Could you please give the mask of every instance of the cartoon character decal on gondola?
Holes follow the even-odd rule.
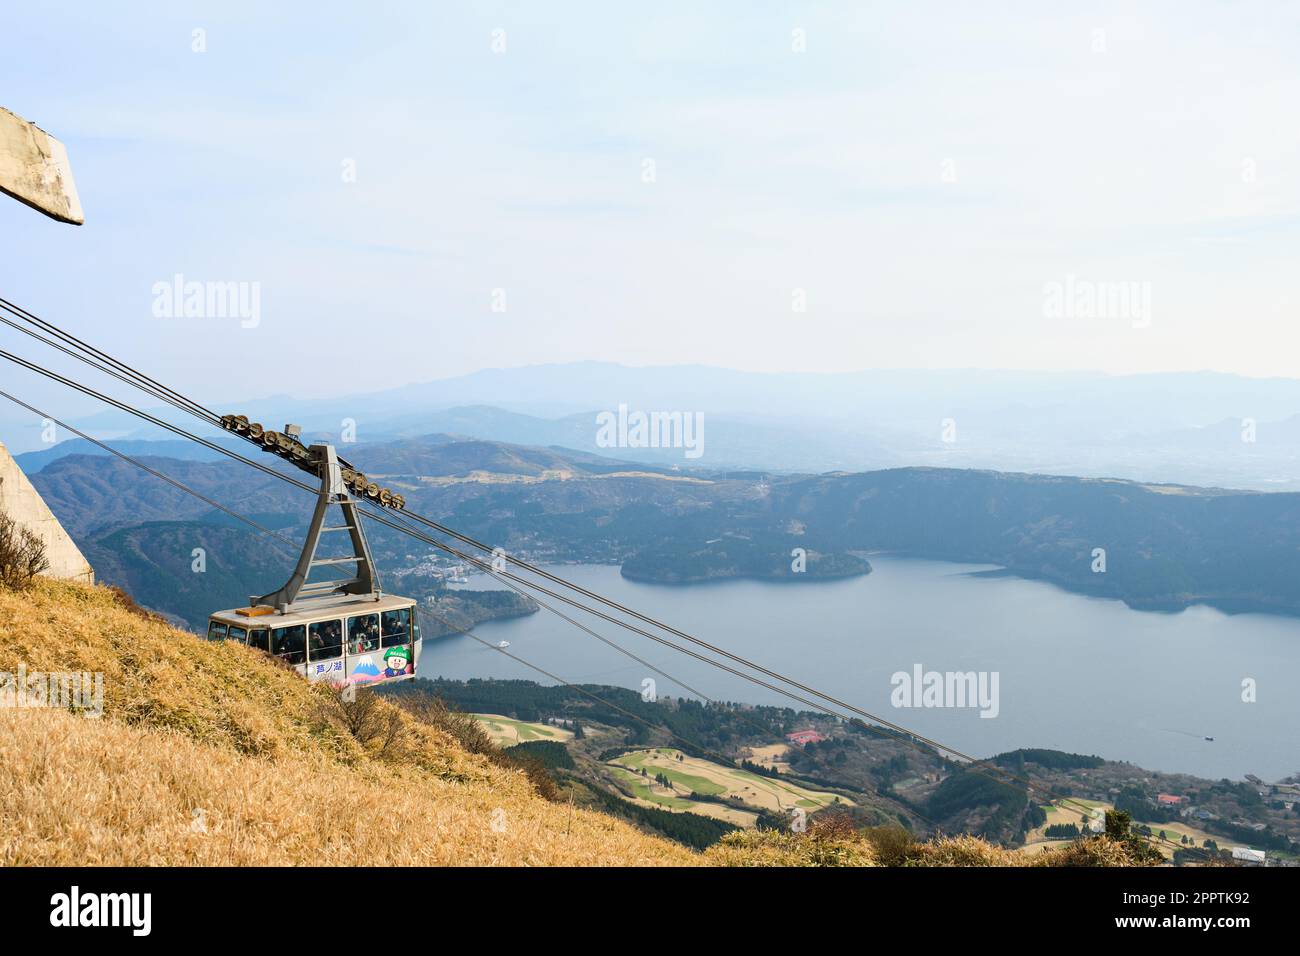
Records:
[[[386,666],[381,675],[385,678],[390,678],[404,676],[412,673],[410,648],[404,647],[391,647],[384,651],[384,662]]]

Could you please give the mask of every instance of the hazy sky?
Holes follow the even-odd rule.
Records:
[[[366,390],[497,366],[591,358],[641,364],[694,362],[757,370],[838,370],[879,367],[1091,368],[1119,372],[1210,368],[1256,375],[1300,376],[1300,6],[1270,3],[747,3],[210,4],[11,4],[0,30],[0,104],[40,124],[67,143],[88,222],[79,228],[54,223],[13,202],[0,202],[0,292],[206,398],[286,392],[302,397]],[[237,317],[157,318],[152,287],[180,273],[188,280],[258,283],[261,323],[245,329]],[[1081,308],[1052,311],[1047,290],[1126,281],[1148,306],[1140,321]],[[504,290],[506,312],[493,312],[494,290]]]

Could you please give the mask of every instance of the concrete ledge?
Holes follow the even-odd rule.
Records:
[[[79,225],[85,222],[65,146],[43,130],[4,108],[0,108],[0,191],[59,221]]]
[[[45,545],[50,567],[44,576],[90,584],[94,582],[94,570],[1,442],[0,444],[0,511],[37,535]]]

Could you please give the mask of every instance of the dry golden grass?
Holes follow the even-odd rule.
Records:
[[[918,844],[913,848],[905,865],[927,867],[1001,867],[1026,865],[1027,861],[1019,859],[1014,853],[971,836],[958,836],[937,839],[925,844]]]
[[[567,807],[542,801],[513,773],[475,783],[458,783],[420,774],[396,774],[378,766],[364,773],[319,756],[250,757],[195,741],[174,731],[133,728],[109,721],[88,720],[64,712],[0,711],[0,758],[9,779],[0,796],[0,863],[7,865],[338,865],[660,865],[692,862],[691,853],[639,833],[611,817],[575,809],[570,827]]]
[[[870,843],[861,839],[830,840],[816,839],[807,834],[767,830],[745,830],[731,833],[706,851],[706,858],[714,865],[744,867],[870,867],[878,865]]]
[[[327,693],[246,648],[206,642],[125,609],[107,590],[43,581],[24,593],[0,590],[0,671],[97,671],[105,674],[105,716],[98,721],[55,710],[0,710],[0,763],[7,775],[0,793],[0,864],[326,864],[671,865],[699,861],[692,852],[605,815],[547,802],[538,796],[523,774],[466,752],[447,735],[402,713],[405,730],[400,745],[381,755],[360,745],[333,715]]]
[[[768,831],[745,831],[729,834],[706,852],[707,861],[721,866],[853,866],[858,867],[895,865],[929,867],[1036,867],[1081,866],[1110,867],[1144,865],[1133,859],[1122,844],[1105,837],[1090,838],[1030,857],[991,844],[973,836],[941,837],[927,843],[897,843],[887,839],[886,827],[847,835],[834,831],[818,835],[815,829],[803,834]]]

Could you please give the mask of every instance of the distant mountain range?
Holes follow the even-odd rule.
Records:
[[[1079,592],[1121,599],[1138,608],[1177,609],[1199,601],[1232,611],[1300,612],[1300,496],[958,469],[906,468],[870,472],[803,475],[649,469],[584,453],[435,436],[356,446],[350,457],[404,492],[412,509],[531,560],[617,563],[631,576],[665,582],[741,576],[803,580],[869,571],[863,557],[874,551],[998,566]],[[53,460],[32,477],[36,486],[106,580],[137,589],[140,601],[192,620],[200,607],[230,606],[253,592],[272,590],[288,575],[289,549],[117,460],[74,454]],[[299,490],[234,463],[149,459],[156,467],[276,530],[301,535],[312,501]],[[385,569],[403,574],[403,588],[415,587],[433,549],[384,527],[374,527],[370,539]],[[211,571],[196,581],[190,567],[193,548],[205,548]],[[794,569],[796,549],[809,558],[804,573]]]
[[[216,402],[221,411],[240,411],[276,429],[291,420],[315,436],[375,443],[435,434],[584,452],[667,468],[812,473],[922,466],[991,469],[1269,490],[1300,490],[1300,380],[1254,379],[1209,372],[1119,376],[1097,374],[963,370],[937,371],[870,371],[836,374],[756,373],[697,366],[636,367],[585,362],[491,370],[382,392],[331,399],[299,400],[284,396]],[[597,415],[623,405],[633,412],[679,412],[703,415],[702,456],[689,459],[681,447],[606,446],[598,441]],[[77,422],[96,434],[128,439],[171,438],[113,410]],[[30,472],[47,464],[56,449],[37,449],[38,458],[19,461]],[[11,451],[30,450],[32,438],[8,434]],[[189,448],[176,457],[203,457]]]
[[[224,458],[221,454],[196,443],[184,439],[166,440],[141,440],[117,439],[109,443],[111,447],[124,454],[135,456],[161,457],[175,460],[194,461],[215,461]],[[78,438],[71,438],[43,450],[26,452],[14,457],[26,474],[31,475],[40,471],[53,462],[72,455],[105,456],[109,454],[91,442]],[[221,443],[233,449],[246,443],[239,439],[223,438]]]

